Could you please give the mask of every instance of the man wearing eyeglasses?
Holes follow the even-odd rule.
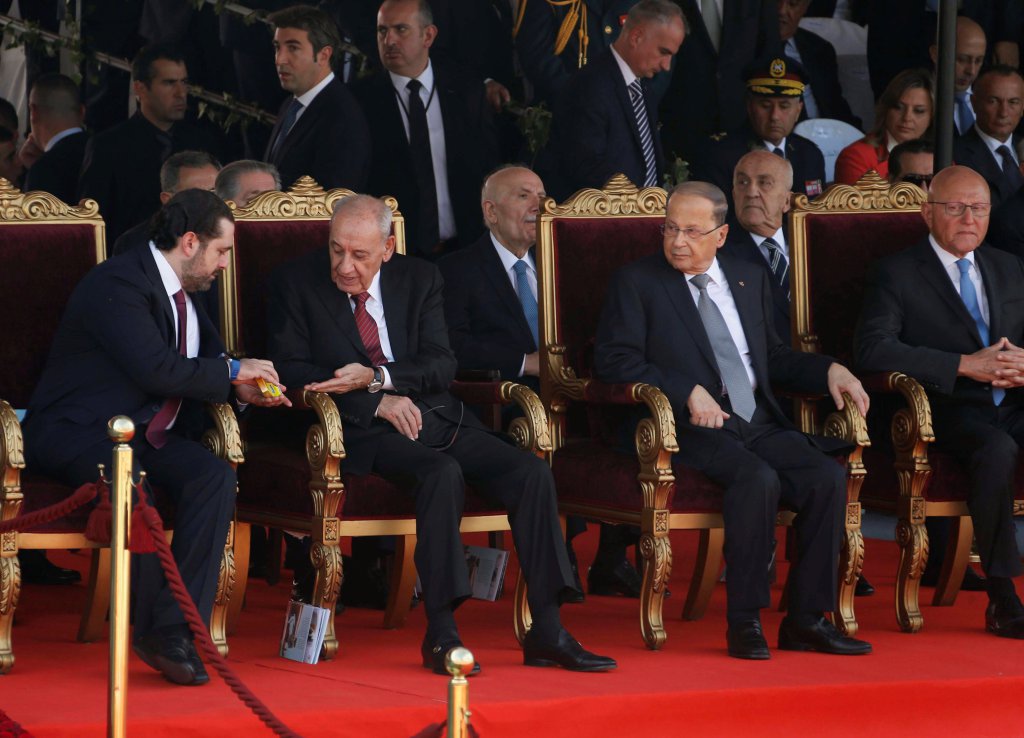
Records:
[[[790,575],[789,610],[779,629],[779,649],[854,655],[870,653],[870,644],[842,635],[823,615],[836,607],[838,558],[846,499],[844,469],[823,452],[837,449],[835,440],[805,436],[786,417],[772,391],[772,381],[807,391],[830,393],[839,407],[844,407],[844,394],[865,415],[869,400],[858,379],[828,356],[796,352],[780,340],[774,328],[769,271],[719,251],[728,236],[726,195],[712,184],[693,181],[676,186],[670,197],[663,232],[663,253],[650,255],[623,268],[611,282],[596,338],[595,363],[598,378],[611,382],[645,382],[657,386],[668,396],[676,421],[680,461],[706,474],[723,488],[724,549],[727,566],[727,653],[736,658],[766,660],[770,655],[758,612],[769,604],[769,566],[779,504],[797,512],[797,557]]]
[[[1023,573],[1013,520],[1014,480],[1019,443],[1024,442],[1024,350],[1024,314],[1019,293],[1024,282],[1024,261],[984,244],[991,210],[990,189],[981,175],[965,167],[954,166],[939,172],[932,181],[928,202],[921,209],[931,235],[911,248],[880,261],[871,274],[855,339],[857,365],[865,371],[901,371],[922,382],[930,398],[936,446],[958,458],[970,476],[968,502],[990,602],[985,615],[985,630],[1001,637],[1024,639],[1024,610],[1011,579]]]

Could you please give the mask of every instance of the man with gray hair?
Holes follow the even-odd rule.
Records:
[[[25,180],[25,190],[43,190],[70,204],[77,204],[78,176],[84,156],[88,135],[83,131],[84,107],[81,102],[78,85],[68,77],[53,72],[36,78],[29,96],[29,113],[31,132],[18,153],[27,169]]]
[[[415,561],[423,586],[428,631],[420,649],[424,667],[445,675],[445,654],[461,644],[453,610],[471,594],[459,528],[466,483],[509,511],[513,537],[526,581],[533,624],[524,644],[524,664],[535,666],[559,666],[576,671],[604,671],[616,667],[614,660],[585,651],[560,624],[559,605],[576,590],[559,523],[553,477],[545,461],[517,448],[489,430],[448,391],[458,363],[449,345],[442,303],[442,279],[437,267],[425,261],[396,254],[390,210],[379,198],[356,196],[340,201],[332,218],[328,248],[318,250],[280,269],[269,289],[269,346],[286,383],[334,395],[341,417],[346,443],[346,472],[357,474],[375,473],[401,484],[416,498],[417,516]]]
[[[217,174],[214,191],[222,200],[234,202],[237,207],[244,207],[256,196],[264,192],[281,189],[280,175],[274,165],[254,160],[238,160],[227,165]]]
[[[846,501],[845,470],[823,452],[837,449],[836,440],[802,435],[786,417],[772,391],[772,381],[805,391],[830,394],[838,408],[843,408],[845,392],[863,416],[868,410],[868,397],[857,378],[830,357],[794,351],[781,341],[773,326],[768,270],[719,252],[728,234],[726,197],[715,185],[694,181],[677,186],[668,200],[662,250],[622,268],[611,283],[597,332],[595,355],[596,376],[607,382],[647,382],[660,388],[672,404],[679,441],[678,460],[708,476],[723,489],[724,549],[727,566],[727,650],[732,657],[758,660],[770,658],[758,611],[769,605],[769,563],[774,550],[775,520],[780,504],[797,512],[797,557],[789,577],[789,609],[779,629],[779,649],[851,655],[871,653],[870,644],[842,635],[824,615],[835,609],[838,587],[837,572]]]

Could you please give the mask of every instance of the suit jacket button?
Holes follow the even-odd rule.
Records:
[[[610,35],[611,34],[613,29],[609,24],[604,27],[604,31],[606,35]]]
[[[155,413],[159,412],[160,408],[161,410],[161,405],[157,404],[153,404],[150,409]]]

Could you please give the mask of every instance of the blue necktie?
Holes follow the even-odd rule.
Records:
[[[975,119],[973,112],[968,100],[968,93],[965,91],[955,93],[955,98],[957,109],[957,116],[959,120],[959,130],[961,135],[965,134],[974,125]]]
[[[269,158],[272,160],[277,153],[294,124],[299,111],[305,106],[294,97],[286,112],[277,136],[272,146]]]
[[[524,260],[518,260],[513,266],[516,276],[516,288],[519,300],[523,310],[524,316],[529,326],[535,342],[539,349],[538,310],[537,303],[530,286],[527,276],[528,265]]]
[[[975,323],[984,346],[990,345],[989,328],[981,313],[976,291],[974,284],[969,275],[971,264],[969,260],[963,258],[955,261],[960,273],[960,295],[968,311]],[[992,394],[994,404],[999,405],[1005,396],[1005,390],[993,387]]]

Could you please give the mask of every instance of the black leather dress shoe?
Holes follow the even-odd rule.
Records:
[[[445,666],[445,662],[448,652],[455,648],[464,647],[460,640],[446,641],[432,646],[425,638],[421,645],[422,664],[424,668],[432,670],[435,674],[450,676]],[[472,670],[468,676],[478,675],[481,671],[480,662],[475,662]]]
[[[759,620],[755,619],[730,625],[727,630],[728,655],[736,658],[754,660],[766,660],[770,658],[770,652]]]
[[[639,573],[628,560],[624,559],[613,567],[607,567],[599,565],[591,566],[588,573],[588,593],[592,595],[605,596],[620,595],[639,599],[642,581]]]
[[[1015,597],[1012,601],[1002,602],[998,604],[990,602],[985,613],[985,627],[986,631],[1001,637],[1017,639],[1024,639],[1024,608],[1021,604],[1020,600]]]
[[[77,571],[57,566],[49,561],[44,550],[21,550],[18,555],[22,582],[29,584],[56,585],[70,585],[81,581],[81,574]]]
[[[866,578],[863,573],[859,578],[855,587],[855,597],[865,597],[875,594],[875,588]]]
[[[208,683],[209,677],[198,656],[191,641],[183,636],[168,636],[160,637],[153,633],[140,639],[134,639],[132,649],[148,666],[158,671],[169,681],[176,684],[190,686],[196,686]]]
[[[803,651],[813,651],[838,655],[866,655],[872,652],[871,643],[842,635],[830,621],[822,616],[811,625],[800,625],[788,616],[781,621],[779,632],[778,645],[780,650]]]
[[[536,631],[532,630],[528,632],[523,645],[524,664],[528,666],[542,667],[559,666],[571,671],[590,672],[608,671],[617,668],[616,660],[587,651],[562,627],[555,642],[545,642],[536,636]]]

